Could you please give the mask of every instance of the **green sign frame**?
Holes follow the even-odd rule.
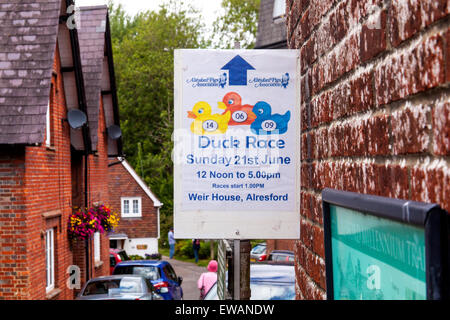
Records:
[[[450,298],[449,269],[449,215],[439,205],[356,193],[331,189],[322,190],[327,295],[327,300],[424,300],[444,300]]]

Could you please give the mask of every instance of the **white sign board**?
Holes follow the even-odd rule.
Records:
[[[175,51],[175,88],[174,177],[174,232],[176,238],[231,239],[298,239],[300,234],[300,123],[299,50],[212,50],[184,49]]]

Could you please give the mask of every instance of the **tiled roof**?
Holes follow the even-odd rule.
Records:
[[[58,30],[61,0],[7,0],[0,0],[0,144],[29,144],[42,143],[44,139],[47,107],[49,100],[52,70]]]
[[[286,27],[284,18],[279,18],[274,21],[273,14],[274,4],[274,0],[261,0],[257,34],[256,38],[255,49],[260,48],[287,48],[287,44]]]
[[[98,139],[98,125],[102,79],[102,75],[105,50],[105,40],[106,22],[108,9],[106,5],[103,6],[85,7],[80,7],[80,26],[77,27],[80,46],[80,50],[84,80],[86,91],[86,99],[89,125],[90,129],[92,146],[93,150],[96,150]]]

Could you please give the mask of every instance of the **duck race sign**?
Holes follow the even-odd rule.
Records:
[[[175,51],[175,76],[174,91],[175,97],[174,166],[174,232],[176,238],[237,239],[298,239],[300,235],[300,122],[299,50],[213,50],[181,49]]]

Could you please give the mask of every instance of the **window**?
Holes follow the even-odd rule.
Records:
[[[142,275],[151,280],[156,280],[162,277],[159,271],[159,268],[155,266],[130,266],[124,265],[126,266],[121,266],[119,265],[114,271],[115,276],[116,275],[123,274],[129,274]]]
[[[99,262],[101,261],[100,252],[100,234],[99,232],[95,232],[94,235],[94,260],[95,262]]]
[[[141,198],[139,197],[129,197],[125,198],[122,198],[122,217],[140,217],[142,216],[141,207]]]
[[[54,99],[55,94],[54,89],[54,84],[52,83],[56,82],[56,78],[53,78],[50,90],[50,95],[47,107],[46,118],[46,130],[45,143],[46,147],[51,147],[53,143],[52,138],[52,129],[53,131],[52,124],[52,109],[51,104]]]
[[[45,143],[47,147],[51,146],[51,115],[50,104],[50,100],[47,107],[46,120],[46,138]]]
[[[49,229],[47,230],[46,231],[46,238],[45,236],[46,243],[45,247],[46,251],[46,292],[48,292],[54,289],[55,285],[55,274],[54,243],[54,231],[53,229]]]
[[[166,265],[163,269],[165,274],[169,279],[173,281],[178,282],[178,280],[175,272],[171,266],[170,265]]]
[[[286,9],[286,1],[284,0],[274,0],[273,19],[281,18],[284,17]]]

